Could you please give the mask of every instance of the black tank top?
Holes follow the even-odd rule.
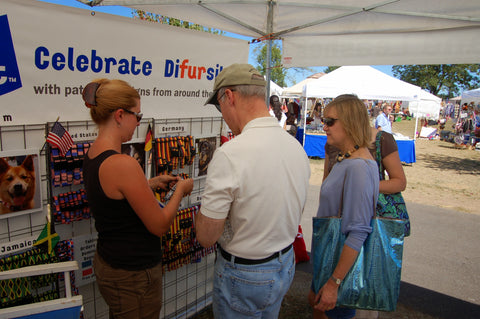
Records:
[[[150,268],[161,262],[161,239],[150,233],[141,220],[129,204],[126,199],[120,200],[112,199],[106,196],[100,184],[99,177],[99,169],[104,160],[113,155],[118,154],[118,152],[111,150],[107,150],[93,159],[88,158],[88,152],[84,159],[83,168],[83,176],[90,210],[95,220],[95,226],[98,233],[97,248],[98,254],[110,265],[115,268],[119,268],[129,270],[138,270]]]

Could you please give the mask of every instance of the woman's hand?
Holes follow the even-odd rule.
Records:
[[[177,181],[176,191],[182,191],[184,197],[185,196],[190,195],[193,189],[193,179],[189,178],[187,179],[181,179]]]
[[[329,279],[325,284],[319,291],[315,297],[315,304],[314,309],[324,312],[335,308],[337,300],[338,288],[339,286]]]
[[[170,189],[180,178],[179,176],[167,175],[159,175],[148,180],[151,189],[155,191],[156,190],[160,189],[166,191]]]

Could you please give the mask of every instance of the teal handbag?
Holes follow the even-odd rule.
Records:
[[[340,285],[338,291],[337,306],[361,309],[387,311],[395,311],[399,295],[403,250],[405,220],[373,217],[371,224],[373,229],[364,243],[354,264]],[[313,261],[313,284],[314,292],[317,293],[330,277],[338,262],[346,237],[341,231],[341,217],[329,217],[321,218],[313,217],[312,247]]]
[[[392,194],[385,194],[379,193],[376,208],[376,216],[389,218],[400,219],[405,220],[405,228],[404,226],[405,237],[410,235],[410,222],[409,217],[403,196],[400,192]],[[382,132],[378,132],[376,136],[376,142],[375,140],[376,150],[376,159],[377,165],[379,169],[379,176],[380,180],[384,180],[384,169],[382,164],[381,155],[381,138]]]

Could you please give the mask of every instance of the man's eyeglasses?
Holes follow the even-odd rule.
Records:
[[[218,103],[214,104],[218,111],[221,113],[220,102],[221,98],[222,99],[226,92],[226,90],[224,90],[223,94],[219,97],[217,97],[217,102]],[[235,89],[231,89],[229,90],[233,92],[236,91]]]
[[[140,122],[143,117],[143,114],[142,113],[138,113],[122,107],[119,108],[121,109],[128,113],[136,116],[137,122]]]
[[[324,121],[324,125],[329,127],[333,126],[338,119],[336,118],[324,118],[323,123]]]

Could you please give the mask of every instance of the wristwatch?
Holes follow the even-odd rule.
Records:
[[[341,279],[337,278],[332,275],[330,278],[336,285],[340,285],[342,281]]]

